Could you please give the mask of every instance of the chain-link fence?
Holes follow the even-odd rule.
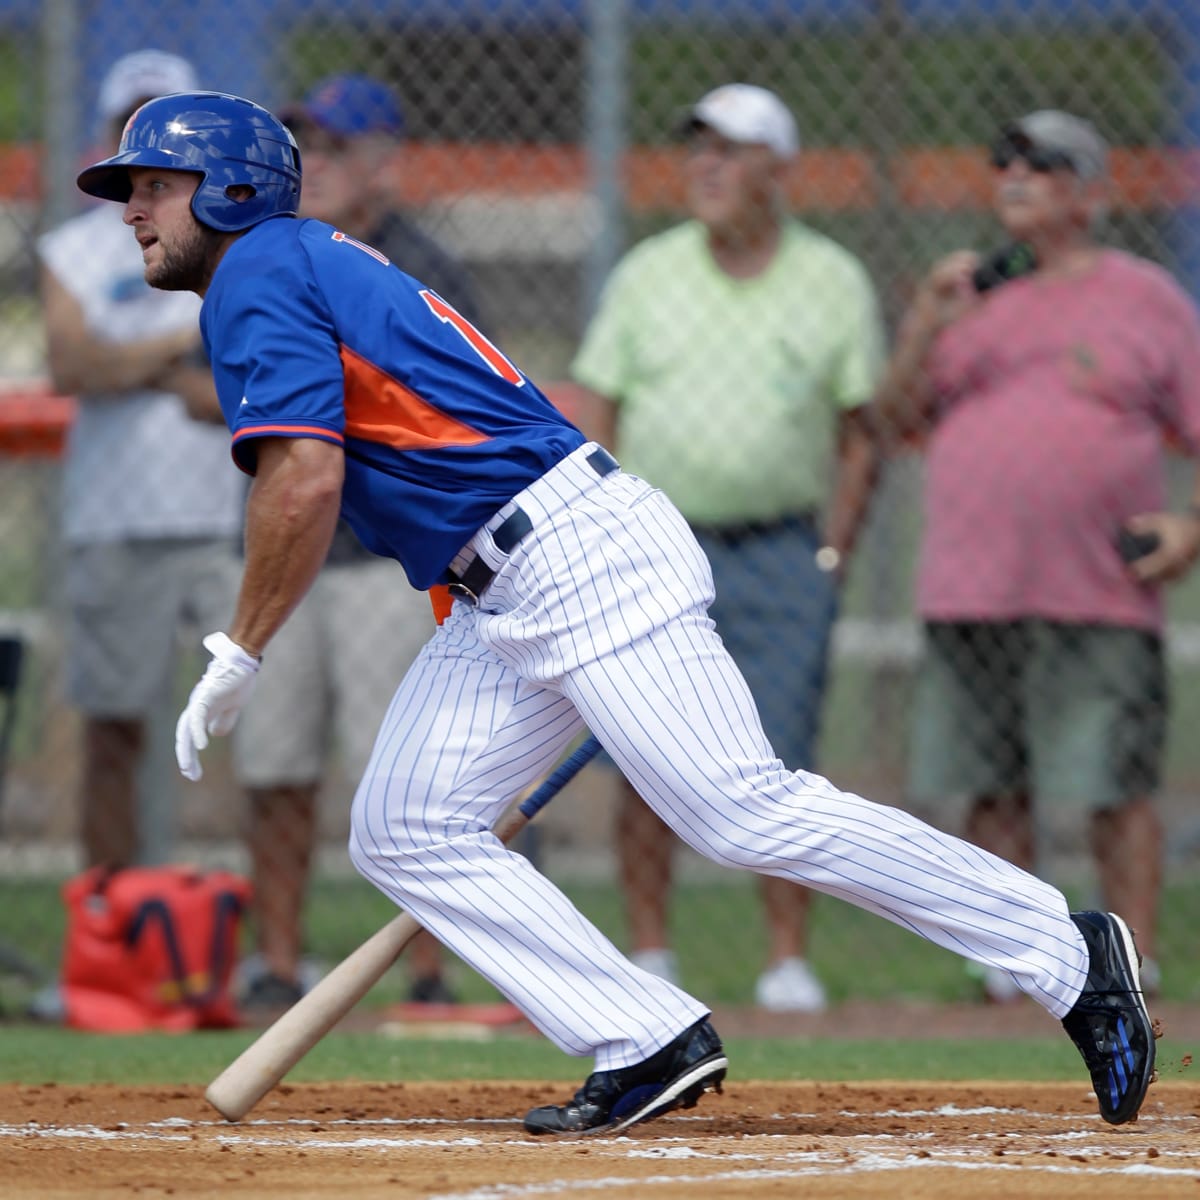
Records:
[[[141,856],[214,860],[249,870],[254,837],[245,785],[270,793],[256,820],[297,831],[272,886],[304,869],[306,793],[319,777],[315,877],[305,889],[304,952],[328,960],[348,950],[388,910],[348,869],[344,846],[359,738],[398,670],[386,620],[426,632],[423,609],[377,607],[400,578],[331,585],[309,640],[369,634],[375,645],[329,644],[312,666],[323,700],[310,731],[275,755],[312,766],[241,771],[226,741],[210,750],[203,782],[182,786],[171,758],[171,730],[207,628],[184,624],[168,694],[138,705],[81,654],[142,665],[162,647],[126,648],[171,624],[168,578],[185,581],[178,605],[198,621],[222,568],[176,557],[234,531],[212,515],[235,485],[222,430],[209,424],[175,456],[185,405],[123,425],[110,415],[144,393],[186,387],[175,370],[196,366],[184,317],[169,316],[164,294],[141,293],[101,231],[39,241],[84,210],[73,176],[107,146],[124,111],[101,102],[106,71],[121,56],[150,46],[187,57],[201,87],[243,94],[277,110],[301,102],[328,77],[351,72],[391,86],[401,107],[360,159],[352,126],[327,128],[309,107],[305,202],[346,205],[338,224],[367,218],[315,177],[336,174],[403,211],[413,273],[448,272],[436,285],[582,424],[615,417],[615,449],[676,497],[713,556],[734,622],[783,726],[821,719],[814,762],[840,785],[891,804],[915,803],[913,778],[937,779],[948,794],[921,796],[924,814],[960,830],[971,798],[992,804],[971,829],[1020,855],[1025,793],[1033,792],[1038,865],[1085,902],[1099,899],[1090,814],[1157,792],[1167,882],[1156,949],[1168,994],[1192,997],[1200,983],[1188,956],[1199,831],[1200,759],[1188,731],[1200,716],[1200,584],[1192,577],[1167,588],[1167,687],[1154,681],[1152,635],[1130,648],[1059,646],[1059,660],[1035,656],[1029,639],[1097,628],[1154,629],[1154,604],[1140,593],[1122,607],[1121,566],[1095,560],[1095,536],[1039,507],[1103,496],[1112,536],[1128,514],[1156,505],[1156,429],[1165,429],[1169,505],[1182,512],[1192,491],[1189,438],[1200,433],[1188,381],[1171,375],[1187,358],[1185,322],[1153,288],[1130,304],[1142,275],[1085,288],[1098,320],[1076,336],[1070,393],[1104,411],[1038,423],[1063,398],[1053,383],[956,444],[951,415],[987,411],[987,403],[928,410],[903,439],[892,435],[838,601],[826,674],[819,631],[833,615],[794,603],[830,582],[792,567],[830,537],[834,466],[857,426],[840,415],[873,391],[872,304],[890,349],[921,278],[948,251],[1002,245],[988,148],[1006,123],[1037,109],[1064,109],[1092,120],[1111,146],[1112,189],[1102,241],[1162,265],[1190,293],[1200,275],[1194,156],[1200,117],[1200,18],[1187,0],[1000,0],[982,5],[940,0],[454,0],[330,5],[317,0],[243,0],[238,4],[13,2],[0,5],[0,342],[0,627],[25,653],[5,679],[17,706],[0,765],[0,938],[20,968],[54,969],[62,930],[56,885],[98,852],[138,779]],[[798,947],[786,896],[762,904],[753,885],[679,853],[665,932],[660,886],[627,913],[635,871],[617,852],[616,825],[630,822],[613,769],[594,765],[546,812],[528,849],[625,948],[670,943],[684,981],[714,1003],[751,1002],[766,963],[806,953],[831,998],[908,993],[954,999],[978,994],[958,963],[826,898],[817,899]],[[777,181],[809,240],[755,301],[774,254],[721,282],[721,258],[675,241],[603,290],[628,249],[672,230],[714,197],[727,148],[681,141],[681,120],[704,93],[735,80],[770,88],[794,114],[803,149]],[[985,782],[924,768],[961,755],[964,679],[930,683],[929,613],[945,624],[1005,624],[1010,644],[985,652],[961,628],[939,652],[944,675],[973,664],[974,704],[996,726],[973,758]],[[218,439],[222,496],[197,525],[180,516],[171,498]],[[156,338],[157,367],[120,373],[89,358],[89,338],[125,344]],[[1055,574],[1054,537],[1077,572],[1076,608],[1038,608],[1039,571]],[[984,611],[929,589],[987,576],[998,562],[1009,591]],[[1117,828],[1142,865],[1125,888],[1153,890],[1154,837],[1136,820]],[[930,502],[961,511],[980,495],[1002,499],[931,546]],[[927,478],[927,454],[943,435],[960,476]],[[69,454],[92,458],[64,482],[61,437],[75,420]],[[667,859],[653,832],[637,829],[644,867]],[[1011,309],[1017,349],[1045,332]],[[451,966],[452,990],[478,996],[483,985]],[[622,403],[611,409],[580,396],[579,383]],[[1160,785],[1153,768],[1162,721],[1167,743]],[[138,544],[120,561],[102,549],[131,536]],[[1026,718],[1003,725],[996,713],[1010,700]],[[699,312],[699,296],[725,296],[729,305]],[[597,338],[590,367],[579,354],[586,334]],[[1093,549],[1076,563],[1071,529]],[[591,325],[602,295],[610,331]],[[1076,725],[1055,719],[1081,699]]]

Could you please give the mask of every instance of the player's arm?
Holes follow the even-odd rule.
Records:
[[[198,326],[156,337],[119,343],[100,338],[88,327],[82,305],[49,268],[43,268],[41,281],[44,318],[47,341],[47,363],[54,388],[61,394],[92,394],[150,388],[167,390],[163,379],[200,341]]]
[[[325,560],[339,515],[344,474],[344,454],[341,446],[321,439],[268,437],[256,440],[257,470],[248,496],[245,537],[245,567],[235,615],[228,632],[231,640],[254,657],[261,657],[265,646],[307,592]]]

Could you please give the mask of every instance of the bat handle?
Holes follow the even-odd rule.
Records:
[[[601,748],[601,744],[594,735],[589,735],[519,806],[519,810],[526,818],[531,819],[589,762],[594,758]]]

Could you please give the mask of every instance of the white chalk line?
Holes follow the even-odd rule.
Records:
[[[488,1118],[456,1116],[452,1117],[409,1117],[333,1118],[313,1117],[255,1118],[234,1123],[221,1118],[201,1119],[170,1117],[144,1123],[144,1128],[221,1128],[235,1130],[251,1128],[284,1128],[315,1129],[374,1126],[403,1128],[444,1126],[494,1128],[519,1127],[522,1121],[516,1117]],[[968,1107],[947,1104],[934,1109],[839,1110],[835,1115],[850,1120],[874,1120],[886,1118],[916,1119],[976,1116],[996,1116],[1075,1124],[1086,1122],[1107,1129],[1097,1113],[1045,1113],[1030,1109],[988,1106]],[[654,1128],[687,1125],[711,1125],[729,1114],[693,1114],[676,1112],[656,1122]],[[829,1112],[776,1112],[757,1116],[756,1120],[784,1123],[829,1119]],[[1200,1125],[1196,1116],[1147,1112],[1143,1110],[1143,1123]],[[0,1136],[8,1129],[25,1127],[0,1125]]]
[[[774,1134],[753,1137],[756,1143],[767,1147],[753,1152],[712,1152],[695,1146],[691,1140],[678,1137],[659,1137],[652,1143],[628,1137],[586,1139],[589,1148],[628,1158],[684,1158],[729,1161],[841,1161],[848,1150],[801,1151],[772,1148],[771,1144],[799,1137],[836,1136],[850,1144],[880,1143],[923,1161],[930,1153],[910,1154],[914,1143],[931,1142],[945,1135],[919,1129],[910,1133],[866,1133],[846,1135]],[[301,1127],[291,1135],[243,1132],[217,1133],[213,1140],[218,1144],[263,1149],[282,1149],[300,1146],[306,1149],[374,1149],[402,1151],[409,1148],[498,1146],[543,1151],[555,1145],[566,1147],[583,1144],[577,1139],[538,1143],[525,1138],[500,1142],[469,1136],[434,1138],[406,1136],[329,1138],[304,1135]],[[15,1126],[0,1125],[0,1137],[55,1140],[154,1142],[192,1142],[190,1134],[164,1132],[160,1127],[178,1128],[212,1124],[175,1119],[141,1126],[107,1127],[84,1125],[69,1127],[28,1124]],[[1025,1134],[980,1132],[965,1135],[979,1147],[942,1147],[935,1151],[941,1161],[959,1157],[995,1159],[997,1145],[1012,1155],[1036,1155],[1042,1146],[1094,1138],[1092,1131],[1042,1132]],[[1144,1152],[1140,1147],[1121,1152],[1108,1143],[1071,1146],[1072,1154],[1131,1158]],[[1157,1147],[1158,1157],[1194,1159],[1197,1152]],[[1031,1138],[1040,1143],[1036,1148],[1005,1144]],[[335,1123],[359,1127],[376,1122],[339,1121]]]
[[[260,1118],[235,1124],[224,1120],[169,1117],[133,1126],[122,1122],[103,1127],[95,1125],[64,1126],[30,1122],[0,1125],[0,1137],[102,1140],[138,1140],[188,1141],[191,1137],[165,1131],[217,1129],[219,1142],[267,1147],[293,1145],[297,1139],[265,1136],[269,1130],[314,1134],[333,1129],[397,1128],[475,1128],[492,1130],[519,1129],[518,1118],[477,1118],[457,1117],[388,1118]],[[1003,1140],[1034,1135],[1045,1141],[1086,1139],[1095,1135],[1095,1130],[1076,1128],[1081,1121],[1106,1130],[1098,1115],[1042,1113],[1026,1109],[989,1106],[965,1107],[949,1104],[933,1109],[839,1110],[837,1117],[851,1121],[987,1116],[1012,1117],[1077,1126],[1066,1131],[1029,1134],[1011,1130],[982,1130],[965,1135],[972,1140]],[[372,1144],[384,1146],[483,1145],[482,1139],[462,1136],[456,1139],[374,1138],[316,1140],[311,1136],[300,1138],[304,1145],[333,1147]],[[799,1129],[752,1135],[763,1141],[801,1136],[821,1136],[902,1138],[906,1143],[939,1136],[935,1131],[918,1129],[897,1133],[820,1135]],[[713,1125],[718,1116],[674,1114],[657,1122],[654,1129],[664,1131],[655,1141],[659,1145],[685,1140],[666,1132],[669,1127]],[[1200,1129],[1200,1120],[1190,1115],[1156,1114],[1136,1127],[1137,1134],[1151,1133],[1150,1127],[1175,1126]],[[828,1114],[804,1113],[774,1113],[758,1119],[786,1124],[828,1118]],[[628,1137],[609,1138],[591,1137],[587,1144],[596,1147],[621,1143],[633,1144]],[[515,1145],[546,1145],[554,1142],[532,1142],[522,1137]]]

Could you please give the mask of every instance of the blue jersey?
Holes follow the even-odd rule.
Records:
[[[238,466],[253,474],[260,437],[314,437],[344,446],[346,466],[341,513],[368,549],[399,560],[413,586],[423,589],[445,581],[448,564],[469,539],[505,502],[584,442],[583,436],[509,360],[440,296],[388,262],[381,253],[319,221],[278,218],[260,224],[232,243],[216,270],[201,312],[201,327]]]

